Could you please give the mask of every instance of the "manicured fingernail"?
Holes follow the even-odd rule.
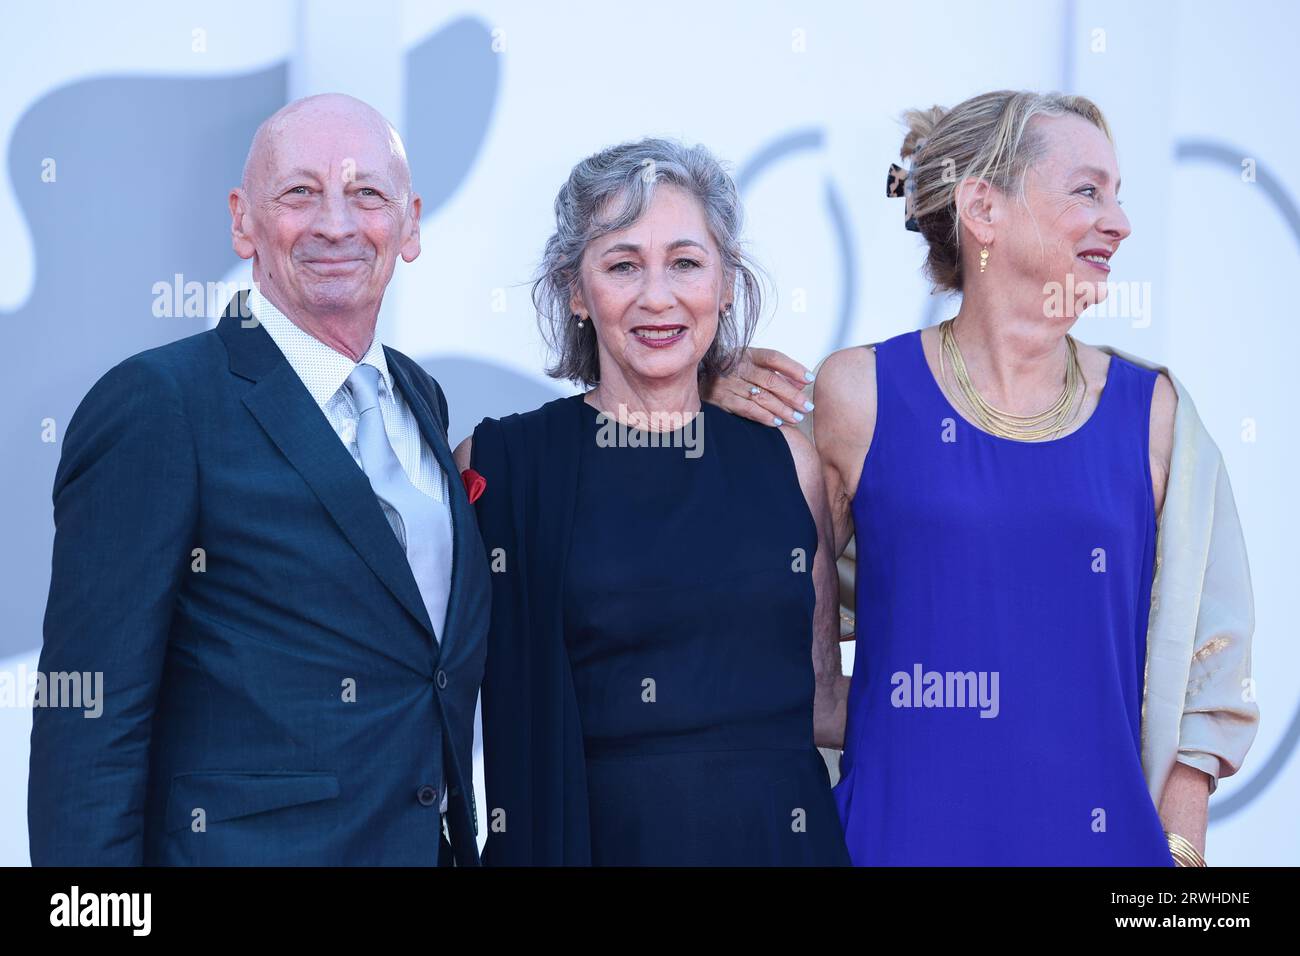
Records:
[[[781,418],[774,418],[774,424],[779,427],[785,424]]]
[[[805,372],[805,380],[808,382],[813,382],[815,378],[814,374],[811,372]]]
[[[805,401],[804,405],[804,409],[809,412],[813,411],[815,407],[811,401]]]
[[[793,413],[793,417],[796,422],[800,422],[804,420],[804,415],[796,411]]]

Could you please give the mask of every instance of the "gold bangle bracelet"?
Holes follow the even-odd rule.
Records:
[[[1172,857],[1179,866],[1188,867],[1206,867],[1207,863],[1204,858],[1188,840],[1181,835],[1164,830]]]

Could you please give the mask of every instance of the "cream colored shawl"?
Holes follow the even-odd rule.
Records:
[[[1140,731],[1141,761],[1151,798],[1157,807],[1176,760],[1209,774],[1211,794],[1220,778],[1237,772],[1255,737],[1259,716],[1250,678],[1251,642],[1254,626],[1253,594],[1245,546],[1232,491],[1219,449],[1206,431],[1184,386],[1170,373],[1178,397],[1170,475],[1158,530]],[[850,540],[839,562],[842,634],[854,631],[855,542]],[[1168,373],[1168,369],[1108,346],[1098,347],[1142,367]]]

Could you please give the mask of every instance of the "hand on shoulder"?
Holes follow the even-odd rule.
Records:
[[[803,394],[812,375],[802,365],[779,351],[752,347],[745,349],[735,370],[730,374],[708,383],[702,398],[717,405],[734,414],[765,425],[776,426],[802,421],[806,412],[811,411]]]

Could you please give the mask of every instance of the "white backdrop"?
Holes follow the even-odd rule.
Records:
[[[1294,575],[1296,436],[1290,397],[1297,320],[1277,297],[1300,258],[1299,66],[1291,45],[1300,31],[1300,8],[1290,4],[1076,2],[756,3],[667,0],[649,7],[574,3],[268,2],[148,2],[123,8],[73,3],[25,5],[6,14],[10,44],[0,66],[0,133],[7,161],[0,193],[0,316],[24,344],[14,392],[38,394],[61,374],[58,395],[4,409],[3,527],[15,530],[0,551],[3,621],[0,674],[36,668],[52,532],[48,494],[58,450],[38,441],[43,416],[66,416],[97,375],[136,349],[195,330],[149,318],[152,280],[171,281],[185,242],[206,243],[200,283],[247,276],[228,246],[224,203],[248,136],[214,136],[203,145],[226,178],[181,168],[171,186],[116,173],[76,209],[108,278],[87,294],[110,313],[142,316],[134,340],[90,345],[63,330],[51,285],[73,286],[88,260],[63,235],[47,238],[33,204],[40,129],[65,135],[62,184],[123,144],[76,139],[77,101],[125,78],[163,96],[181,89],[180,111],[145,116],[121,100],[125,147],[175,149],[192,111],[257,110],[251,94],[225,94],[234,78],[249,77],[270,110],[287,98],[334,89],[354,93],[385,111],[407,138],[418,189],[432,197],[419,260],[399,269],[384,305],[380,335],[430,368],[448,389],[456,441],[484,415],[516,410],[568,389],[547,380],[526,285],[552,223],[552,199],[574,161],[607,144],[652,133],[701,142],[732,163],[746,199],[751,249],[770,274],[776,295],[757,340],[813,365],[837,345],[879,340],[951,313],[951,304],[926,297],[919,237],[902,229],[902,205],[884,198],[885,173],[901,142],[898,113],[999,88],[1061,89],[1090,95],[1106,110],[1119,146],[1125,207],[1135,229],[1113,264],[1112,280],[1150,290],[1143,313],[1083,319],[1075,334],[1167,363],[1189,389],[1228,463],[1250,550],[1257,608],[1254,664],[1263,723],[1245,768],[1214,795],[1207,857],[1216,864],[1299,863],[1297,738],[1300,734],[1300,653],[1294,639]],[[0,706],[0,863],[25,864],[28,708]],[[149,281],[111,282],[141,265]]]

